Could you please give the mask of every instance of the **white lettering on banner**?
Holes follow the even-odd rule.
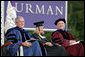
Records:
[[[31,14],[46,14],[46,15],[58,15],[58,11],[60,14],[63,15],[63,10],[64,10],[64,7],[62,6],[61,7],[55,6],[54,10],[55,9],[55,11],[53,10],[53,7],[50,5],[48,7],[45,7],[45,5],[42,5],[40,9],[40,6],[37,4],[36,5],[32,5],[32,4],[26,4],[24,5],[24,3],[21,3],[21,4],[18,3],[15,3],[15,7],[17,12],[20,12],[20,13],[23,12],[25,10],[25,13],[27,13],[27,14],[31,13]],[[34,11],[32,10],[33,6],[35,7],[35,10]],[[20,8],[18,8],[18,5],[20,5]],[[47,10],[45,8],[47,8]],[[24,7],[25,6],[25,8]],[[25,9],[26,8],[26,9]]]
[[[61,7],[61,12],[60,10],[56,5],[56,16],[58,11],[59,11],[62,16],[63,14],[63,7]]]
[[[15,3],[17,13],[18,12],[22,12],[23,10],[23,3],[21,3],[21,10],[19,9],[17,9],[17,3]]]
[[[51,6],[50,5],[47,11],[47,14],[48,16],[50,11],[52,16],[53,15],[53,11]]]
[[[32,5],[30,4],[26,4],[26,13],[29,13],[28,10],[33,14],[34,12],[32,10]],[[28,7],[29,5],[29,9]]]
[[[37,15],[39,11],[40,14],[42,11],[42,14],[45,14],[44,8],[44,4],[43,6],[42,4],[41,11],[38,5],[36,5],[36,13]]]

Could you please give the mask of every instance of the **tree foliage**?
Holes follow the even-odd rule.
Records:
[[[84,1],[68,1],[68,29],[71,29],[72,34],[74,35],[76,39],[80,40],[84,40]],[[74,33],[73,34],[73,32],[74,32]],[[77,37],[77,35],[78,35],[78,36]]]

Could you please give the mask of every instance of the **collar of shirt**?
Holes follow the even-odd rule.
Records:
[[[46,37],[39,34],[39,35],[42,39],[46,38]]]

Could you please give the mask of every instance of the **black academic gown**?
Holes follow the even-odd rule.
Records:
[[[46,38],[41,38],[38,34],[34,33],[32,36],[36,39],[38,39],[39,42],[42,47],[44,47],[44,50],[45,48],[47,52],[47,56],[67,56],[68,55],[64,47],[58,44],[52,43],[53,45],[53,47],[47,46],[48,45],[43,46],[42,44],[48,42]],[[42,51],[43,51],[43,50],[42,49]],[[45,52],[44,51],[44,53],[45,53]]]

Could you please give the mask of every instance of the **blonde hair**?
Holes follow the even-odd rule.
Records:
[[[33,32],[37,34],[44,34],[44,30],[42,33],[40,33],[39,28],[40,27],[36,27],[35,31]]]

